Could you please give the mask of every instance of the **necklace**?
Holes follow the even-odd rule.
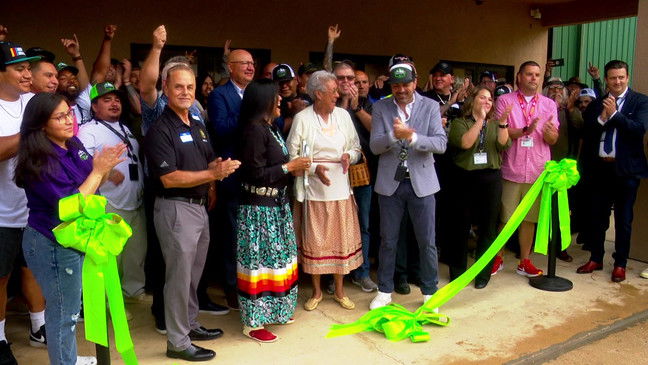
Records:
[[[333,136],[335,133],[335,126],[332,120],[332,114],[329,114],[328,123],[324,122],[323,118],[318,114],[316,113],[317,120],[320,127],[322,133],[327,136]]]
[[[437,96],[439,100],[439,102],[441,105],[445,105],[450,99],[450,97],[451,95],[448,96],[448,100],[443,100],[443,98],[439,93],[435,91],[435,93]]]
[[[22,115],[23,109],[23,101],[22,97],[19,97],[20,101],[20,110],[18,114],[19,115],[14,115],[9,112],[1,103],[0,106],[5,112],[7,114],[11,117],[15,119],[17,119]]]
[[[288,155],[288,150],[286,145],[282,137],[271,127],[269,127],[272,135],[273,135],[274,139],[278,142],[282,149],[282,151],[284,155]]]

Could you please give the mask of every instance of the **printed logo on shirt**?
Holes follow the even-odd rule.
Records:
[[[80,159],[85,161],[86,160],[90,157],[89,156],[85,151],[81,150],[79,150],[78,153],[78,155]]]
[[[169,167],[168,163],[165,161],[164,161],[160,164],[160,168],[164,168]]]

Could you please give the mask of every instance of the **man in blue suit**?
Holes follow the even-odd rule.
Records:
[[[391,294],[394,289],[394,275],[396,250],[402,217],[406,209],[411,217],[420,253],[420,268],[421,290],[425,301],[437,290],[438,274],[438,262],[435,241],[435,201],[434,194],[440,189],[434,166],[433,153],[442,153],[446,150],[447,137],[443,129],[438,103],[422,96],[415,91],[417,83],[415,67],[410,64],[397,64],[390,68],[390,84],[393,96],[379,101],[373,105],[370,149],[374,154],[379,156],[378,169],[375,188],[379,201],[382,240],[379,252],[378,284],[379,292],[370,305],[371,310],[391,303]]]
[[[590,220],[591,223],[586,242],[591,247],[591,256],[589,261],[577,269],[577,273],[590,273],[596,270],[602,270],[603,266],[605,232],[608,228],[612,205],[614,206],[615,222],[615,241],[614,266],[611,277],[613,282],[625,281],[625,268],[629,252],[633,210],[640,179],[648,177],[648,164],[643,151],[643,138],[648,118],[648,97],[628,88],[628,66],[624,61],[612,60],[605,65],[605,79],[609,90],[609,94],[590,103],[584,113],[583,143],[580,161],[583,187],[588,195]]]
[[[208,113],[213,133],[213,138],[216,155],[225,159],[233,157],[236,151],[236,147],[239,114],[244,91],[247,85],[252,81],[255,71],[255,64],[251,54],[245,50],[239,49],[231,51],[227,63],[230,74],[230,79],[226,84],[215,89],[208,95]],[[237,222],[236,218],[239,202],[240,182],[237,175],[233,174],[217,184],[217,200],[215,222],[217,235],[220,239],[219,244],[220,257],[224,260],[223,265],[225,272],[225,292],[228,306],[233,309],[238,309],[238,301],[236,293],[236,251],[237,239],[236,232]]]

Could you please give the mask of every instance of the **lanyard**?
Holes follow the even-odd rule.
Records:
[[[535,114],[538,100],[538,94],[534,95],[529,104],[519,90],[517,93],[518,101],[522,111],[523,116],[525,120],[526,126],[530,126],[532,116]],[[530,108],[527,107],[530,103]]]
[[[482,127],[480,131],[479,138],[478,150],[481,154],[484,150],[487,130],[487,121],[488,120],[484,119]]]
[[[116,130],[110,125],[106,122],[102,120],[98,120],[96,121],[102,124],[121,139],[125,143],[127,147],[127,155],[134,163],[138,163],[138,158],[134,152],[134,148],[122,123],[119,120],[118,123],[123,133],[123,135]]]

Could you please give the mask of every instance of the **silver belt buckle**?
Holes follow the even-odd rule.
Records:
[[[256,194],[260,195],[264,195],[266,194],[266,190],[268,190],[264,187],[257,187],[256,190]]]
[[[269,191],[270,192],[269,196],[272,197],[276,197],[278,193],[278,190],[275,188],[270,188]]]

